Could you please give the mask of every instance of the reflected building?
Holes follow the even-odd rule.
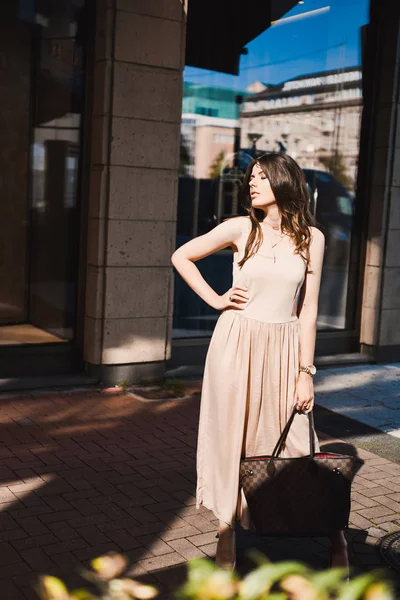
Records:
[[[254,132],[259,134],[257,149],[268,151],[285,151],[295,159],[303,168],[329,170],[327,167],[339,153],[343,162],[344,174],[348,176],[352,190],[356,181],[362,107],[361,68],[348,68],[302,76],[284,82],[278,85],[263,84],[259,81],[259,91],[248,97],[240,113],[241,142],[242,146],[247,144],[249,135]]]
[[[184,85],[182,107],[182,143],[188,154],[188,162],[185,166],[185,174],[200,179],[206,179],[216,176],[218,164],[223,164],[224,158],[229,160],[234,151],[235,141],[239,125],[239,115],[240,105],[237,100],[243,96],[234,90],[224,89],[185,82]]]

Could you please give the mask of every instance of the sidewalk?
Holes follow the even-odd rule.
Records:
[[[342,415],[353,419],[400,439],[400,363],[384,365],[365,365],[333,369],[322,370],[318,372],[315,387],[317,404]]]
[[[83,585],[78,573],[80,567],[99,554],[112,550],[122,552],[130,559],[132,575],[156,584],[163,592],[162,598],[171,598],[170,590],[184,579],[187,559],[215,555],[217,522],[210,511],[195,508],[195,460],[200,383],[190,382],[192,395],[189,399],[157,402],[143,402],[131,395],[107,395],[95,390],[0,395],[0,587],[6,600],[36,599],[32,586],[38,573],[61,575],[69,586]],[[365,462],[354,481],[351,521],[347,535],[352,566],[360,572],[383,564],[375,546],[386,533],[400,530],[400,464],[359,447],[358,454]],[[320,372],[317,383],[318,402],[329,403],[340,411],[356,408],[357,419],[365,416],[366,408],[360,408],[362,385],[367,385],[367,400],[390,411],[392,431],[397,431],[398,408],[394,401],[391,407],[382,404],[376,386],[387,392],[392,381],[392,391],[385,398],[396,398],[395,381],[400,395],[399,366],[365,367]],[[245,550],[256,546],[273,560],[298,559],[318,569],[328,566],[328,541],[324,539],[263,539],[238,531],[238,570],[243,573],[251,566]],[[322,446],[341,452],[350,449],[348,440],[343,442],[321,431],[315,421]],[[379,385],[372,369],[378,369]],[[347,403],[340,400],[345,392]]]

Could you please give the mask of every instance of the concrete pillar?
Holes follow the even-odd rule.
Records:
[[[91,372],[107,383],[153,378],[162,375],[170,352],[173,299],[173,278],[170,256],[175,246],[175,233],[182,91],[182,71],[184,66],[185,8],[181,0],[105,0],[97,2],[97,12],[92,129],[92,157],[89,205],[86,304],[84,356]]]
[[[376,34],[375,95],[374,99],[371,162],[370,202],[367,235],[366,262],[361,321],[361,347],[381,362],[400,360],[400,127],[399,81],[400,65],[400,5],[391,2],[390,11],[384,2],[379,4],[373,0],[372,12]]]

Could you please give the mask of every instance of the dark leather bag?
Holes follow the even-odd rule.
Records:
[[[240,465],[240,484],[243,489],[256,532],[261,535],[280,536],[330,536],[334,531],[348,527],[351,499],[351,483],[362,462],[356,457],[333,453],[315,453],[313,413],[308,413],[309,425],[310,455],[297,458],[280,458],[279,456],[297,411],[295,406],[271,456],[266,456],[243,458]]]

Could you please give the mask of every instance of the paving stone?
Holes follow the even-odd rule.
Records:
[[[21,557],[19,555],[14,549],[10,543],[4,542],[0,544],[0,566],[9,565],[14,563],[18,563],[21,561]]]
[[[44,572],[48,569],[53,568],[55,563],[51,560],[49,556],[45,554],[43,550],[39,548],[33,548],[29,549],[20,550],[19,554],[30,567],[36,571]]]
[[[360,509],[365,508],[365,505],[363,505],[353,500],[351,502],[351,509],[352,511],[356,511]]]
[[[390,465],[391,464],[390,461],[384,458],[380,457],[375,457],[373,458],[367,458],[366,460],[366,464],[369,466],[385,465],[384,464]]]
[[[15,585],[12,581],[2,579],[0,582],[0,588],[2,592],[3,596],[6,600],[27,600],[25,595],[22,590]]]
[[[26,531],[21,528],[17,528],[19,529],[7,529],[4,531],[0,531],[0,542],[14,541],[17,540],[26,539],[28,535]]]
[[[79,535],[91,545],[106,543],[110,541],[110,538],[108,537],[102,532],[94,525],[87,525],[79,528]]]
[[[356,476],[355,480],[357,484],[358,485],[362,486],[364,489],[367,488],[373,488],[377,487],[375,481],[371,481],[359,475],[360,476]]]
[[[52,557],[56,554],[61,554],[68,551],[80,549],[88,547],[88,543],[81,538],[75,538],[77,539],[68,540],[47,545],[46,543],[43,548],[45,553]]]
[[[357,510],[354,506],[354,500],[359,504],[361,505],[361,508],[368,508],[379,505],[378,504],[376,500],[365,495],[361,492],[357,492],[353,491],[351,497],[351,504],[352,510]]]
[[[205,556],[205,554],[188,540],[186,539],[175,539],[177,540],[172,540],[167,543],[173,548],[173,549],[181,554],[185,559],[190,560],[196,558],[200,558]]]
[[[169,494],[173,497],[181,501],[186,505],[194,505],[196,504],[196,500],[195,496],[188,495],[186,492],[182,491],[173,491]]]
[[[207,533],[216,529],[214,524],[212,524],[209,520],[205,519],[203,515],[196,516],[189,516],[185,517],[184,521],[190,525],[191,525],[203,533]]]
[[[25,530],[26,530],[29,535],[39,535],[49,533],[49,530],[47,526],[39,520],[35,515],[31,517],[19,518],[18,521],[19,525]]]
[[[383,479],[385,480],[381,480],[379,483],[387,488],[393,492],[398,493],[400,493],[400,485],[393,482],[392,479]]]
[[[186,524],[184,527],[180,527],[171,529],[167,529],[165,532],[160,532],[159,537],[165,541],[188,537],[200,534],[200,530],[191,525]]]
[[[12,542],[13,547],[18,550],[47,546],[49,544],[54,544],[59,541],[56,536],[51,533],[47,533],[42,535],[25,537],[24,539],[18,539]]]
[[[388,533],[393,533],[399,531],[400,531],[400,524],[396,522],[391,521],[389,522],[381,523],[379,526],[383,529]]]
[[[203,546],[200,546],[200,550],[206,555],[211,558],[214,558],[216,554],[217,544],[217,542],[214,543],[208,544],[207,544]]]
[[[391,521],[400,519],[400,515],[397,513],[394,513],[380,516],[372,517],[371,520],[374,524],[378,525],[382,522]]]
[[[392,513],[393,511],[389,508],[385,506],[379,505],[378,506],[364,509],[358,511],[358,515],[359,515],[365,518],[370,519],[375,517],[379,517],[387,515]]]
[[[69,521],[75,518],[80,518],[80,512],[75,509],[71,509],[63,511],[56,511],[51,513],[40,515],[40,519],[43,523],[60,522]]]
[[[146,506],[146,510],[151,513],[155,514],[173,510],[178,511],[182,508],[182,504],[178,500],[172,499],[166,502],[161,502],[154,504],[150,504]]]
[[[50,523],[49,528],[58,539],[62,541],[76,538],[76,530],[67,523],[63,522],[57,522],[55,523]]]
[[[17,508],[13,505],[9,511],[8,511],[11,516],[18,520],[22,518],[33,517],[39,516],[45,514],[53,514],[52,508],[43,501],[40,505],[27,508]]]
[[[378,496],[374,497],[375,500],[381,504],[382,504],[392,509],[392,511],[397,512],[398,512],[400,516],[400,503],[396,501],[390,497],[385,495],[380,495],[382,496]]]
[[[141,542],[136,538],[131,535],[126,531],[121,529],[114,531],[107,531],[107,537],[118,545],[121,549],[121,550],[125,551],[137,548],[142,546]]]
[[[141,536],[137,538],[138,543],[139,543],[144,547],[150,551],[153,555],[157,556],[170,553],[171,551],[171,546],[161,539],[159,537],[151,535]]]
[[[389,473],[395,475],[400,476],[400,465],[394,464],[388,461],[386,464],[382,464],[378,466],[379,470],[385,473]]]
[[[0,579],[6,578],[13,579],[15,583],[22,584],[26,580],[31,580],[32,576],[32,570],[28,563],[20,561],[15,563],[2,566],[0,566]]]
[[[17,501],[17,497],[14,494],[9,488],[5,487],[1,487],[0,490],[0,504],[5,503]]]
[[[138,565],[147,571],[153,571],[158,570],[169,567],[175,565],[180,564],[185,562],[185,559],[180,553],[174,552],[169,553],[171,554],[167,554],[153,558],[150,558],[138,561]]]
[[[157,513],[156,516],[158,518],[166,524],[170,528],[184,527],[187,523],[186,519],[181,517],[178,511],[167,511],[163,513]]]
[[[74,550],[73,553],[79,560],[84,561],[88,561],[107,553],[112,552],[120,552],[118,545],[110,541],[110,542],[102,544],[97,544],[94,546],[89,546],[85,548]]]
[[[56,565],[63,568],[63,570],[74,571],[79,569],[77,568],[82,566],[80,560],[76,555],[71,552],[65,551],[66,552],[57,553],[52,555],[52,559]]]
[[[350,522],[358,528],[361,529],[368,529],[368,528],[373,526],[373,523],[369,520],[358,513],[352,513],[350,516]]]
[[[207,544],[213,543],[217,541],[216,532],[214,531],[197,535],[188,537],[188,540],[192,543],[197,546],[201,546]]]
[[[360,492],[362,496],[373,498],[377,496],[388,494],[390,490],[388,488],[381,486],[375,486],[364,490]]]
[[[368,535],[372,537],[379,538],[383,537],[385,535],[385,531],[384,530],[373,527],[372,527],[368,529]]]
[[[127,507],[126,510],[137,522],[141,523],[145,523],[154,522],[154,514],[151,513],[146,510],[146,508],[138,507]]]

